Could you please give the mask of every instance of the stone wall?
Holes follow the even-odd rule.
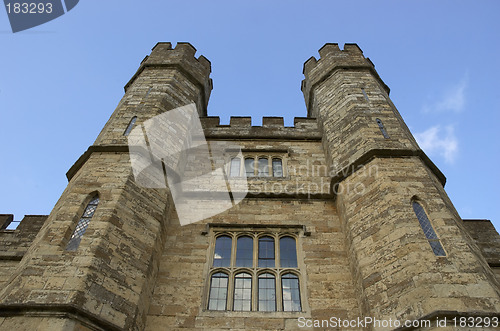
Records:
[[[48,216],[42,215],[26,215],[15,230],[0,230],[0,288],[7,282],[14,272],[20,261],[32,243]],[[9,223],[13,220],[13,215],[5,215],[4,219]],[[9,226],[5,223],[5,227]]]
[[[298,317],[328,319],[332,316],[354,319],[359,316],[358,303],[356,299],[350,274],[344,238],[333,202],[329,199],[298,199],[292,198],[268,199],[254,198],[246,199],[234,208],[200,223],[180,226],[174,217],[168,227],[166,244],[160,264],[160,269],[153,295],[146,325],[146,330],[169,330],[179,328],[187,328],[195,330],[219,330],[223,329],[242,330],[285,330],[298,329]],[[304,226],[307,234],[300,237],[298,249],[305,267],[305,273],[301,279],[305,284],[306,292],[302,294],[303,312],[248,312],[210,311],[206,309],[206,300],[209,283],[207,269],[209,255],[213,252],[206,229],[209,223],[249,226],[255,225],[278,226]]]

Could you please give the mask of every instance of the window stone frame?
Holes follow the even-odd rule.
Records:
[[[204,273],[204,282],[200,312],[201,316],[225,315],[252,316],[263,314],[279,317],[302,316],[310,316],[310,309],[307,302],[307,280],[305,272],[304,255],[302,248],[302,238],[311,234],[301,225],[259,225],[207,224],[207,230],[201,234],[209,236],[209,246]],[[227,294],[226,311],[208,310],[211,276],[218,272],[223,272],[229,275],[229,284]],[[235,275],[243,272],[250,274],[252,278],[252,292],[251,311],[234,311],[233,308]],[[264,273],[272,273],[275,277],[276,301],[276,311],[258,311],[258,276]],[[282,276],[289,273],[296,275],[299,280],[299,287],[301,311],[283,311],[282,288]],[[275,268],[258,268],[258,239],[263,236],[272,236],[275,240]],[[231,262],[229,267],[213,267],[213,261],[216,239],[223,235],[232,237]],[[279,242],[280,238],[287,236],[295,238],[297,258],[297,268],[284,268],[280,267]],[[236,261],[237,239],[243,236],[250,236],[253,240],[253,264],[252,268],[244,267],[236,267]]]
[[[245,165],[245,159],[250,158],[254,159],[254,175],[245,177],[248,179],[283,179],[288,177],[287,168],[287,161],[289,154],[288,150],[248,150],[242,149],[242,156],[239,163],[239,172],[238,176],[231,176],[231,172],[232,160],[238,157],[237,155],[231,155],[234,153],[228,153],[228,151],[225,152],[227,158],[225,164],[226,162],[226,173],[229,178],[239,178],[246,174]],[[268,176],[258,176],[258,162],[260,158],[266,158],[268,161]],[[273,159],[281,159],[282,177],[275,177],[273,169]]]

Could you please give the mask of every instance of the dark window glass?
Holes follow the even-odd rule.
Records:
[[[259,158],[258,161],[258,176],[269,176],[269,168],[268,159],[266,158]]]
[[[280,265],[282,268],[286,268],[290,267],[295,268],[297,267],[297,263],[296,244],[295,239],[291,237],[282,237],[280,240]]]
[[[65,249],[69,251],[74,251],[78,248],[81,241],[82,237],[86,230],[94,214],[99,202],[99,198],[98,195],[95,195],[88,204],[85,209],[82,216],[79,221]]]
[[[244,273],[240,273],[235,276],[234,287],[234,295],[233,310],[238,311],[251,311],[252,278],[250,274]]]
[[[278,158],[274,158],[272,161],[273,176],[276,177],[283,177],[282,160]]]
[[[258,280],[258,311],[276,311],[276,303],[275,278],[273,274],[266,273],[259,275]]]
[[[216,241],[213,262],[213,267],[226,267],[230,266],[231,252],[232,241],[231,237],[227,236],[221,236],[216,239]]]
[[[254,175],[254,163],[255,163],[253,158],[246,158],[245,161],[245,168],[246,176],[249,177],[253,177]]]
[[[124,136],[128,136],[133,128],[135,124],[137,117],[138,116],[134,116],[130,121],[126,129],[123,134]]]
[[[390,138],[387,132],[386,131],[384,126],[381,120],[377,118],[376,121],[385,139],[386,137],[386,139]]]
[[[227,295],[228,281],[228,275],[220,272],[221,273],[216,273],[212,275],[211,280],[208,310],[226,310]]]
[[[258,257],[258,267],[270,267],[275,268],[275,257],[274,238],[268,236],[259,238]]]
[[[253,238],[246,236],[242,236],[237,239],[236,266],[239,267],[253,267]]]
[[[433,251],[436,256],[447,256],[434,230],[431,225],[429,220],[422,206],[418,202],[414,201],[412,203],[413,209],[417,217],[421,227]]]
[[[232,159],[231,160],[230,173],[230,177],[235,177],[240,175],[240,158],[234,158]]]
[[[299,284],[299,280],[297,276],[293,274],[289,273],[282,276],[282,289],[283,307],[283,311],[301,311],[300,295]]]

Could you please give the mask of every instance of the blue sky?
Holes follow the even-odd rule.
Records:
[[[230,116],[252,115],[254,125],[260,125],[262,116],[284,116],[286,125],[292,125],[294,116],[305,116],[306,110],[300,87],[303,63],[327,42],[355,42],[374,63],[379,74],[391,90],[391,98],[422,147],[447,177],[446,190],[463,218],[488,218],[500,229],[499,195],[500,173],[497,169],[500,158],[500,129],[499,56],[500,44],[499,1],[200,1],[82,1],[70,12],[46,24],[15,34],[11,32],[6,13],[0,9],[0,111],[2,127],[0,131],[0,213],[13,213],[18,221],[26,214],[48,214],[67,184],[65,173],[95,139],[123,95],[123,87],[135,72],[140,62],[158,41],[189,41],[211,62],[214,87],[208,109],[209,115],[220,116],[223,123],[228,123]]]

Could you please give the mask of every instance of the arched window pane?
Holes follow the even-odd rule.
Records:
[[[280,240],[280,266],[284,268],[290,267],[295,268],[297,267],[297,263],[296,244],[295,239],[291,237],[282,237]]]
[[[376,121],[385,139],[386,137],[386,139],[390,138],[387,132],[386,131],[384,126],[381,120],[377,118]]]
[[[259,158],[258,161],[258,176],[269,176],[269,166],[268,159],[266,158]]]
[[[276,299],[275,282],[275,278],[273,274],[266,273],[259,275],[258,280],[258,311],[276,311]]]
[[[95,195],[88,204],[85,209],[82,216],[79,221],[66,247],[66,250],[71,251],[75,251],[79,246],[81,239],[87,228],[94,214],[99,202],[99,198],[98,195]]]
[[[253,267],[253,238],[246,236],[242,236],[237,239],[236,265],[238,267]]]
[[[428,219],[428,218],[423,208],[419,203],[414,201],[413,204],[413,208],[416,215],[427,239],[438,239],[438,238]]]
[[[240,158],[234,158],[232,159],[231,160],[230,173],[230,177],[235,177],[240,175]]]
[[[246,158],[245,161],[245,168],[246,176],[249,177],[253,177],[254,175],[254,168],[255,170],[254,163],[255,163],[253,158]]]
[[[228,275],[224,273],[215,273],[211,278],[211,282],[210,289],[208,310],[226,310],[227,295],[228,281]]]
[[[446,256],[446,254],[437,235],[432,227],[428,218],[422,206],[418,202],[414,201],[412,203],[413,209],[416,215],[422,229],[425,235],[428,240],[431,247],[436,256]]]
[[[293,274],[289,273],[282,276],[282,289],[283,307],[283,311],[301,311],[299,281],[298,277]]]
[[[283,177],[282,160],[278,158],[274,158],[272,161],[273,176],[276,177]]]
[[[134,116],[129,123],[126,129],[123,134],[124,136],[128,136],[133,128],[133,127],[135,124],[137,117],[138,116]]]
[[[233,310],[238,311],[251,311],[252,278],[250,274],[244,273],[240,273],[235,276],[234,287],[234,293]]]
[[[275,257],[274,238],[268,236],[259,238],[258,257],[258,267],[270,267],[275,268]]]
[[[228,236],[221,236],[216,239],[215,250],[214,249],[213,267],[226,267],[230,266],[232,240],[232,238]]]

